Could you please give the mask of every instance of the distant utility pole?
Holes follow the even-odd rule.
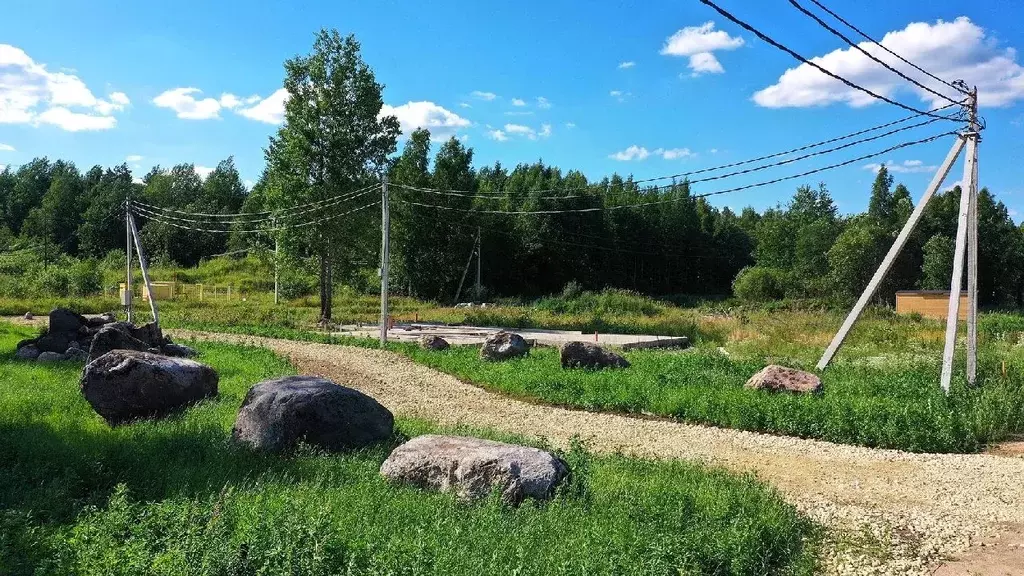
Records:
[[[125,210],[126,236],[126,287],[122,303],[126,311],[127,320],[129,323],[133,322],[132,282],[132,239],[130,205],[130,200],[126,197],[124,206]]]
[[[482,301],[481,276],[481,263],[482,257],[481,234],[479,226],[477,232],[476,247],[477,265],[476,274],[475,299]]]
[[[159,327],[159,319],[158,306],[156,302],[156,296],[153,290],[148,273],[147,265],[145,261],[144,254],[137,228],[133,217],[129,209],[128,215],[129,233],[134,240],[134,244],[137,252],[145,286],[149,296],[149,301],[154,323]]]
[[[275,247],[274,252],[274,304],[279,305],[279,232],[276,225],[276,215],[271,221],[274,232]]]
[[[480,230],[478,226],[478,229],[476,237],[468,259],[462,275],[454,298],[456,304],[458,303],[464,283],[474,256],[477,256],[477,269],[476,286],[477,294],[479,294],[480,286],[480,262],[479,258],[480,248]]]
[[[950,391],[961,292],[966,252],[968,273],[967,350],[967,381],[972,385],[976,382],[977,360],[977,257],[978,249],[977,210],[978,176],[977,151],[980,140],[980,128],[977,115],[977,87],[968,92],[965,106],[969,115],[969,126],[957,135],[953,146],[879,267],[817,364],[818,370],[823,370],[831,361],[861,313],[873,296],[919,222],[928,203],[941,186],[963,149],[967,148],[959,210],[958,225],[946,323],[945,342],[940,384],[946,394]]]
[[[381,296],[380,345],[383,349],[386,345],[389,320],[389,262],[390,258],[389,235],[389,204],[388,181],[387,176],[383,177],[381,188],[382,226],[381,265],[380,269],[381,285]]]

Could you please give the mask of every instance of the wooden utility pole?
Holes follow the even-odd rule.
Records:
[[[122,304],[123,304],[126,310],[127,322],[133,322],[132,281],[132,234],[131,225],[130,202],[126,196],[125,205],[126,243],[126,288]]]
[[[386,175],[381,184],[382,230],[381,261],[380,273],[381,277],[381,305],[380,332],[380,344],[383,349],[386,345],[389,320],[389,250],[389,205],[388,182]]]
[[[134,219],[129,210],[128,219],[131,235],[134,239],[135,248],[138,255],[141,270],[146,289],[149,295],[149,301],[154,323],[159,327],[159,317],[155,294],[150,281],[142,247]]]

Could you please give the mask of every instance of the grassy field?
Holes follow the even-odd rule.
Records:
[[[376,472],[392,445],[341,455],[328,455],[305,448],[288,457],[262,456],[229,442],[230,427],[246,389],[260,379],[292,371],[292,367],[268,351],[201,343],[202,359],[220,370],[220,396],[164,421],[108,428],[81,397],[76,384],[81,366],[26,364],[10,359],[15,344],[28,330],[0,324],[0,495],[0,573],[7,574],[561,574],[812,574],[817,530],[771,490],[753,479],[680,462],[647,462],[615,457],[592,457],[578,447],[565,454],[575,476],[551,503],[508,509],[495,498],[475,505],[460,504],[451,497],[389,485]],[[399,439],[435,430],[429,423],[398,420]]]

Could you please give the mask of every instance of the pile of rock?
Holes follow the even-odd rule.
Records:
[[[114,349],[141,351],[179,357],[192,357],[197,354],[193,349],[172,343],[170,339],[164,336],[158,326],[152,323],[139,326],[126,322],[118,322],[112,312],[89,318],[64,308],[56,308],[49,315],[49,327],[41,337],[20,341],[17,346],[16,358],[45,362],[66,360],[91,361]]]

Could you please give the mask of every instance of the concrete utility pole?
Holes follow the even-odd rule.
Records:
[[[920,220],[928,203],[941,186],[963,149],[967,147],[963,185],[961,194],[957,236],[948,310],[946,335],[940,384],[948,395],[951,380],[965,252],[968,257],[968,347],[967,370],[968,382],[973,384],[976,378],[977,356],[977,194],[978,188],[977,145],[980,140],[977,116],[977,88],[969,92],[966,104],[970,118],[969,128],[958,135],[950,151],[879,267],[817,364],[818,370],[823,370],[830,362],[839,349],[858,318],[874,295]]]
[[[130,233],[134,240],[135,247],[138,255],[141,270],[146,289],[149,295],[149,301],[155,324],[159,330],[159,317],[155,294],[150,281],[142,247],[134,219],[129,211],[128,217],[128,221],[130,228]]]
[[[122,303],[126,310],[127,322],[133,322],[132,282],[132,237],[130,207],[130,201],[126,196],[125,203],[126,241],[126,288]]]
[[[381,263],[380,273],[381,277],[381,307],[380,330],[380,344],[383,349],[386,345],[389,320],[389,250],[389,205],[388,182],[386,175],[381,184],[382,230]]]
[[[479,226],[477,232],[476,251],[477,263],[475,293],[475,299],[482,301],[481,291],[481,271],[482,249],[481,231]]]
[[[271,221],[275,234],[274,265],[274,304],[279,305],[279,232],[276,225],[276,216]]]

